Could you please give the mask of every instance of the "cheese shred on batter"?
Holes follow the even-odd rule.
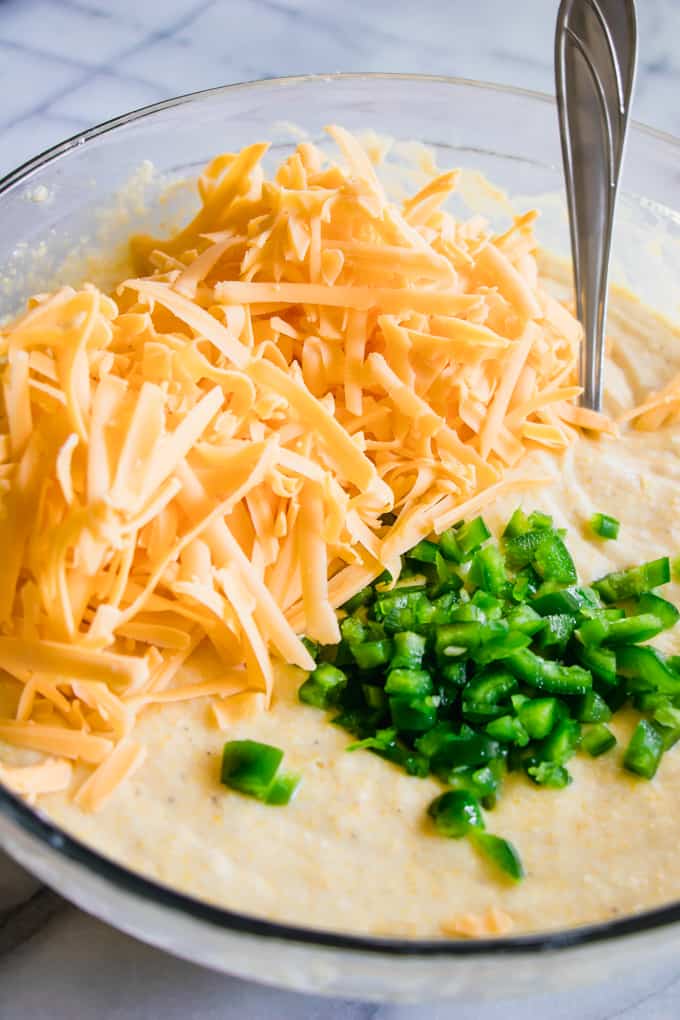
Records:
[[[29,797],[72,786],[81,808],[96,810],[143,761],[145,751],[134,736],[136,718],[151,705],[205,697],[220,727],[268,705],[274,691],[276,657],[308,670],[314,665],[299,635],[331,643],[339,637],[335,609],[424,536],[445,528],[508,489],[537,485],[546,479],[522,477],[516,468],[532,448],[561,449],[572,442],[579,428],[613,434],[612,422],[574,406],[580,329],[570,312],[542,290],[536,267],[532,213],[498,237],[478,218],[462,223],[443,208],[459,175],[442,173],[400,204],[388,200],[369,153],[346,130],[331,127],[341,163],[305,142],[267,178],[263,166],[268,146],[261,144],[213,159],[199,179],[200,209],[193,221],[168,241],[140,236],[131,240],[137,275],[108,296],[90,285],[32,298],[25,314],[0,331],[0,353],[4,361],[0,426],[0,690],[2,746],[34,751],[27,764],[0,765],[0,780]],[[187,684],[179,674],[188,657],[206,641],[224,664],[224,682]]]

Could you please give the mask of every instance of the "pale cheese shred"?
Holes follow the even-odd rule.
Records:
[[[72,775],[72,764],[64,759],[46,758],[37,765],[15,766],[6,766],[0,763],[0,780],[14,792],[29,797],[33,797],[43,794],[59,792],[69,787]]]
[[[205,697],[218,725],[225,728],[268,705],[275,690],[275,656],[307,670],[314,665],[299,635],[333,643],[339,637],[335,609],[387,567],[397,572],[402,554],[419,539],[479,510],[499,493],[545,482],[513,470],[531,448],[562,449],[581,428],[615,434],[611,421],[574,405],[580,329],[571,312],[544,291],[537,274],[532,212],[496,238],[479,218],[458,222],[443,206],[459,179],[456,171],[437,175],[399,206],[388,199],[369,151],[343,128],[329,128],[343,159],[339,165],[306,142],[266,180],[263,168],[264,143],[213,159],[199,179],[201,207],[195,219],[170,240],[135,237],[131,246],[139,275],[108,296],[90,285],[33,298],[25,315],[0,330],[0,354],[4,360],[0,433],[4,480],[0,493],[0,687],[16,705],[14,717],[0,718],[0,742],[46,756],[41,765],[0,766],[0,780],[29,797],[61,789],[70,783],[72,762],[91,771],[74,795],[82,809],[97,810],[142,763],[145,750],[134,737],[136,718],[151,706]],[[186,684],[179,675],[185,660],[205,641],[223,662],[222,680]],[[676,390],[637,413],[666,414]]]
[[[676,423],[680,420],[680,375],[677,375],[661,390],[652,394],[645,402],[625,414],[622,418],[623,422],[632,421],[637,429],[645,431],[653,431],[665,425]]]

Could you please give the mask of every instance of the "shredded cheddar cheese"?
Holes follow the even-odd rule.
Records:
[[[479,938],[508,935],[514,928],[514,919],[499,908],[492,906],[481,914],[469,913],[463,914],[453,919],[442,922],[441,930],[444,935],[456,937]]]
[[[581,428],[613,433],[611,421],[574,406],[580,328],[571,313],[543,290],[537,275],[531,213],[496,237],[479,218],[459,223],[443,206],[458,182],[455,171],[437,175],[400,205],[389,202],[369,153],[345,129],[331,127],[343,161],[338,165],[307,142],[266,178],[264,143],[213,159],[199,180],[201,207],[193,221],[170,240],[136,237],[131,244],[138,273],[109,296],[90,285],[32,298],[26,313],[0,331],[2,382],[0,513],[0,668],[16,704],[15,717],[0,719],[0,741],[50,757],[17,773],[3,765],[0,780],[31,796],[68,786],[73,762],[91,769],[74,796],[83,809],[96,810],[143,761],[144,749],[132,737],[138,713],[167,702],[206,697],[219,727],[267,706],[275,690],[275,657],[309,670],[314,665],[299,635],[333,643],[339,638],[335,609],[385,568],[397,572],[401,555],[419,539],[476,511],[503,491],[544,482],[512,472],[529,449],[563,449]],[[200,643],[209,642],[224,665],[224,680],[186,685],[177,674]]]
[[[625,414],[622,418],[623,422],[632,421],[636,428],[645,431],[653,431],[665,425],[677,422],[680,418],[680,375],[673,378],[663,389],[650,395],[646,401]]]

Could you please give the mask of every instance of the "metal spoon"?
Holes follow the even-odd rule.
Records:
[[[583,406],[599,411],[602,405],[604,340],[607,302],[607,288],[613,220],[637,63],[637,20],[634,0],[562,0],[558,14],[555,42],[555,77],[565,180],[568,203],[577,312],[585,334],[579,372]]]

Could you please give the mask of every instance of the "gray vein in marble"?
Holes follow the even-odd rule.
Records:
[[[159,4],[120,0],[110,6],[107,0],[5,0],[0,21],[0,77],[17,86],[0,103],[0,130],[4,129],[2,169],[30,155],[30,140],[49,116],[54,123],[45,140],[54,141],[55,120],[73,119],[86,124],[176,93],[241,79],[278,74],[338,70],[377,70],[443,73],[506,81],[552,91],[551,55],[555,0],[523,0],[507,18],[501,0],[437,0],[423,0],[417,5],[389,0],[348,0],[337,6],[321,0],[216,0],[195,5],[183,0],[163,0],[163,21],[159,21]],[[680,111],[675,101],[680,64],[676,42],[680,33],[680,6],[673,0],[644,0],[640,7],[642,51],[635,117],[680,132]],[[32,132],[22,129],[28,117],[32,119]],[[488,25],[501,25],[503,30],[489,31]]]
[[[48,112],[51,107],[59,113],[59,102],[70,94],[88,85],[97,78],[97,71],[115,78],[119,77],[114,68],[104,62],[90,66],[73,60],[68,54],[65,58],[56,57],[53,53],[45,54],[28,46],[14,43],[16,48],[43,60],[47,57],[58,63],[73,67],[81,71],[80,76],[54,92],[47,101],[42,102],[25,112],[0,124],[0,128],[10,128],[25,117],[29,117]],[[194,19],[211,7],[216,0],[202,0],[169,24],[162,28],[157,28],[136,40],[134,44],[115,55],[118,60],[134,55],[145,47],[171,37],[189,26]],[[154,84],[137,79],[137,83],[154,91],[155,95],[145,101],[152,102],[163,97]],[[2,25],[0,23],[0,45],[3,41]],[[127,76],[127,80],[135,85],[135,79]],[[55,5],[61,7],[61,1]]]
[[[52,918],[65,907],[65,901],[50,889],[42,887],[27,900],[8,910],[0,911],[0,959],[27,942],[36,934],[42,931]]]
[[[31,940],[0,961],[0,1017],[3,1001],[20,1003],[10,1020],[55,1020],[91,1017],[132,1020],[192,1020],[322,1020],[476,1020],[512,1020],[539,1015],[543,1020],[666,1020],[678,1017],[678,972],[655,971],[653,963],[640,968],[626,985],[604,983],[594,989],[557,997],[537,994],[521,1001],[433,1003],[414,1006],[373,1005],[329,1000],[272,989],[205,971],[144,945],[69,907],[57,913]]]

